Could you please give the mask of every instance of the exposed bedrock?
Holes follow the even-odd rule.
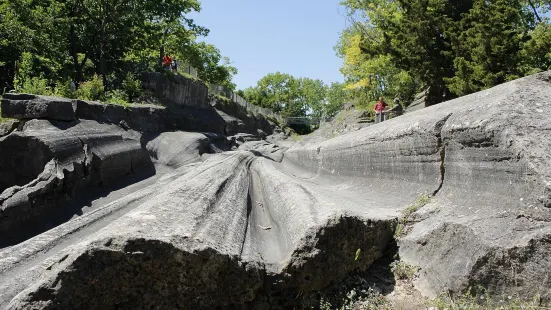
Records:
[[[361,196],[329,184],[320,185],[290,176],[280,170],[278,163],[246,151],[236,151],[212,156],[200,164],[185,165],[159,180],[159,184],[135,193],[58,227],[42,235],[0,252],[0,306],[9,303],[11,309],[96,308],[198,308],[246,306],[253,307],[288,307],[299,292],[307,294],[342,278],[352,270],[366,268],[382,254],[393,234],[398,210],[382,209],[363,210],[354,203]],[[98,230],[94,230],[78,241],[64,241],[78,232],[89,229],[114,209],[126,208],[136,202],[131,211]],[[362,254],[355,261],[355,252],[362,248]],[[57,250],[51,248],[61,244]]]
[[[1,208],[0,227],[1,244],[18,235],[18,230],[35,225],[34,221],[41,221],[45,215],[58,211],[58,206],[74,197],[86,187],[108,183],[118,177],[130,174],[137,170],[152,169],[151,160],[141,146],[139,133],[125,131],[117,126],[100,124],[94,121],[84,121],[60,122],[44,120],[30,120],[25,123],[20,130],[0,139],[0,204]]]
[[[301,176],[315,179],[326,176],[344,180],[360,177],[368,182],[365,191],[373,191],[375,196],[387,197],[387,206],[395,205],[393,195],[407,196],[413,204],[421,193],[436,194],[431,203],[416,213],[408,234],[399,240],[400,257],[408,263],[422,267],[416,286],[428,296],[447,290],[458,293],[479,285],[489,289],[492,294],[517,294],[528,299],[537,294],[550,297],[551,243],[551,188],[551,71],[504,84],[491,89],[425,109],[324,142],[295,146],[286,152],[284,162],[288,167],[298,166],[305,169]]]
[[[36,119],[40,118],[64,121],[72,121],[76,119],[75,113],[76,109],[76,103],[69,99],[44,96],[38,96],[26,94],[11,94],[9,93],[4,95],[1,105],[2,114],[17,119]]]
[[[108,124],[65,123],[62,131],[57,123],[35,119],[20,125],[22,129],[0,138],[0,143],[29,143],[37,163],[1,179],[10,198],[40,184],[64,184],[69,171],[101,171],[88,177],[92,180],[109,180],[112,165],[126,168],[117,155],[100,157],[104,154],[118,154],[130,144],[151,162],[171,170],[149,184],[26,241],[0,251],[0,306],[12,309],[217,308],[287,309],[299,306],[296,297],[309,295],[343,279],[352,271],[366,269],[381,256],[393,238],[396,225],[404,210],[423,194],[434,195],[430,203],[415,213],[398,242],[401,260],[421,268],[415,286],[429,296],[446,290],[460,294],[470,286],[484,286],[493,294],[516,294],[525,298],[550,295],[549,272],[551,268],[551,135],[551,73],[547,72],[504,84],[495,88],[415,112],[323,142],[301,143],[285,150],[245,134],[227,138],[218,134],[170,133],[140,135]],[[1,165],[15,169],[17,156],[5,154]],[[79,130],[98,127],[110,134],[81,134]],[[122,148],[109,152],[113,141]],[[237,151],[208,154],[233,149]]]
[[[178,104],[171,101],[166,101],[164,106],[141,104],[133,104],[125,106],[53,97],[24,94],[7,94],[2,100],[2,116],[18,119],[45,119],[63,121],[69,121],[77,119],[86,120],[92,120],[105,124],[114,124],[126,129],[131,129],[141,132],[157,132],[182,130],[189,131],[203,131],[224,134],[226,125],[223,119],[211,105],[193,105],[187,101],[183,104]]]
[[[273,133],[276,126],[275,123],[275,119],[270,120],[262,114],[253,112],[241,105],[228,99],[221,99],[214,96],[211,100],[212,106],[216,108],[219,114],[224,118],[226,125],[226,133],[229,135],[233,135],[239,133],[246,133],[257,134],[259,129],[269,135]]]

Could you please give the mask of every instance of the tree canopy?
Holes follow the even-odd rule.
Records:
[[[193,11],[200,11],[200,2],[196,0],[168,0],[160,1],[138,0],[47,0],[43,1],[23,0],[0,0],[0,66],[6,66],[13,80],[13,69],[15,61],[21,61],[25,53],[31,57],[27,62],[32,64],[29,74],[36,76],[40,75],[53,83],[69,77],[78,84],[91,77],[90,72],[102,76],[105,87],[110,88],[114,80],[122,81],[128,71],[139,72],[154,68],[160,64],[160,59],[165,52],[181,62],[189,63],[197,69],[199,77],[207,82],[221,84],[231,88],[236,86],[231,82],[236,70],[215,46],[197,41],[197,37],[208,35],[208,29],[197,25],[187,15]]]
[[[316,117],[328,116],[329,117],[333,116],[342,106],[344,99],[339,103],[333,100],[333,106],[327,99],[329,93],[335,91],[337,86],[330,88],[322,81],[318,79],[304,78],[297,78],[287,74],[278,72],[271,73],[260,79],[255,87],[249,87],[243,91],[244,98],[254,104],[271,109],[276,112],[281,113],[285,116],[301,116],[310,115]],[[334,106],[341,104],[338,108]]]
[[[341,71],[346,78],[345,88],[354,92],[354,97],[370,101],[381,95],[398,96],[407,102],[420,89],[428,89],[429,103],[434,104],[458,96],[481,90],[523,76],[550,68],[551,45],[549,28],[550,24],[543,14],[551,8],[551,1],[521,0],[344,0],[341,4],[345,6],[350,26],[342,32],[340,40],[336,47],[337,54],[345,60]]]

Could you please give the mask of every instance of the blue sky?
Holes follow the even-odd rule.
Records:
[[[288,73],[296,77],[308,77],[322,80],[328,84],[337,81],[342,82],[343,78],[339,71],[342,60],[336,56],[333,47],[338,41],[339,34],[346,26],[345,18],[339,14],[339,0],[280,0],[276,1],[256,0],[201,0],[202,8],[201,13],[191,15],[197,24],[209,28],[211,33],[204,40],[218,47],[224,56],[228,56],[239,71],[234,80],[240,90],[255,85],[257,81],[268,73],[277,72]]]

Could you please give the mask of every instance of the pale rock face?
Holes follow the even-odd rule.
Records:
[[[345,278],[352,271],[366,269],[387,250],[402,212],[423,194],[433,195],[430,203],[415,213],[407,234],[398,240],[400,259],[421,268],[415,286],[430,296],[446,290],[457,294],[478,283],[494,294],[517,294],[523,297],[548,296],[551,292],[547,270],[551,270],[551,134],[551,72],[547,72],[515,81],[481,92],[412,113],[326,141],[297,143],[288,150],[246,135],[227,138],[205,133],[168,132],[150,136],[89,120],[69,127],[43,120],[28,121],[21,130],[0,138],[0,146],[6,145],[26,157],[24,144],[34,151],[36,163],[16,172],[17,160],[4,146],[0,150],[0,167],[10,174],[0,178],[5,189],[0,196],[3,223],[13,220],[5,212],[9,199],[36,203],[36,193],[51,193],[79,171],[92,171],[89,180],[109,180],[133,168],[138,158],[156,169],[156,175],[121,194],[113,194],[92,204],[92,210],[25,241],[0,250],[0,307],[12,309],[137,308],[293,308],[297,294],[309,295]],[[20,199],[13,198],[31,189],[36,191]],[[38,219],[45,214],[32,209]],[[217,154],[234,146],[237,150]],[[21,210],[15,204],[8,210]]]

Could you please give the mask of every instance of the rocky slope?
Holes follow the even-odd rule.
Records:
[[[431,297],[444,290],[458,293],[479,285],[488,289],[494,294],[516,294],[528,298],[537,295],[547,296],[551,293],[548,270],[551,265],[550,253],[551,211],[549,202],[550,186],[550,154],[549,116],[551,112],[551,73],[547,72],[501,85],[491,89],[408,114],[402,117],[328,141],[297,146],[286,152],[285,161],[307,168],[313,178],[333,177],[340,179],[360,178],[368,183],[367,191],[375,187],[374,195],[387,197],[388,206],[395,205],[392,201],[396,195],[407,196],[414,202],[415,196],[424,193],[434,195],[432,203],[415,214],[407,234],[398,241],[402,260],[421,268],[416,284],[418,289]]]
[[[0,250],[0,307],[12,309],[217,308],[285,309],[306,306],[307,297],[341,280],[354,271],[365,270],[387,250],[403,212],[423,194],[432,195],[431,203],[414,213],[398,242],[400,259],[420,268],[415,287],[428,296],[444,291],[461,294],[470,286],[481,285],[495,295],[512,294],[531,299],[537,293],[547,299],[551,292],[547,270],[551,270],[550,148],[551,76],[548,72],[504,84],[495,88],[415,112],[328,140],[309,139],[286,150],[247,134],[229,138],[216,133],[147,132],[120,121],[87,120],[77,116],[80,108],[73,104],[75,120],[33,119],[52,117],[40,102],[20,104],[19,111],[33,120],[23,120],[18,129],[0,139],[3,228],[24,237],[11,239],[0,233],[4,248]],[[83,207],[77,196],[86,188],[102,183],[120,182],[128,172],[149,172],[138,182],[91,198],[89,207],[44,232],[25,235],[24,224],[44,221],[56,208]]]

